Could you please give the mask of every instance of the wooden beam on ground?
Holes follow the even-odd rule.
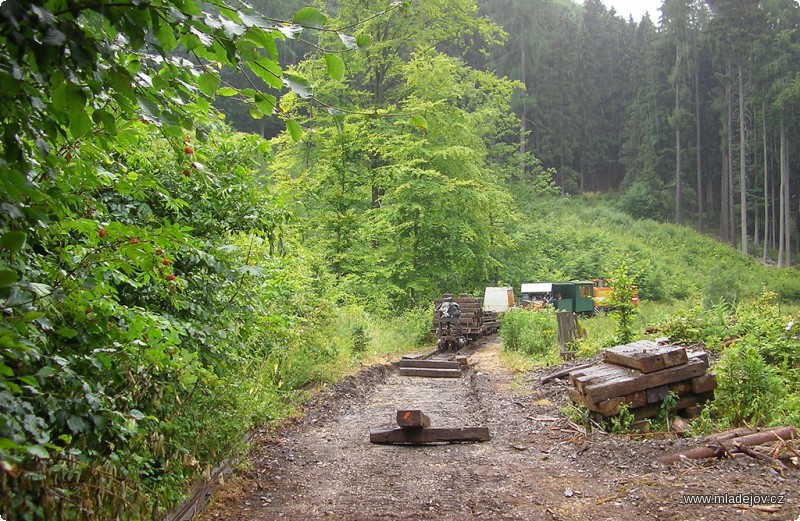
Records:
[[[433,378],[460,378],[462,373],[460,369],[443,369],[429,368],[407,367],[401,367],[399,371],[400,376],[424,377]]]
[[[398,410],[396,415],[397,423],[402,429],[418,429],[430,427],[431,423],[430,418],[420,410]]]
[[[485,427],[473,427],[469,428],[433,428],[413,429],[391,428],[370,428],[370,442],[376,444],[403,444],[416,445],[432,443],[477,442],[490,441],[489,429]]]
[[[685,347],[673,345],[660,345],[653,341],[643,340],[610,348],[603,352],[604,361],[638,370],[643,373],[650,373],[668,368],[683,365],[689,361]]]
[[[426,360],[401,360],[399,364],[400,368],[425,368],[448,369],[459,369],[463,366],[459,361],[454,361],[431,359]]]
[[[552,373],[545,377],[540,380],[540,384],[544,384],[552,380],[560,378],[567,376],[572,372],[573,372],[593,366],[595,362],[584,364],[566,369]]]
[[[743,436],[735,438],[738,445],[745,447],[753,446],[775,441],[782,441],[793,440],[797,438],[797,430],[790,426],[777,429]],[[699,459],[723,455],[726,451],[719,445],[699,447],[683,452],[660,457],[657,461],[668,465],[673,464],[682,459]],[[730,452],[737,452],[735,446]],[[720,443],[719,439],[710,441]]]
[[[600,413],[607,417],[618,415],[622,404],[627,405],[629,409],[634,409],[647,405],[647,396],[645,391],[640,391],[623,396],[609,399],[596,403],[589,400],[583,395],[573,388],[568,388],[567,391],[573,402],[579,404],[586,406],[589,410]]]

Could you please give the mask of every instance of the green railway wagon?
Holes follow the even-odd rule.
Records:
[[[593,298],[593,292],[594,284],[590,281],[574,281],[572,282],[553,283],[552,287],[553,301],[556,310],[560,310],[569,311],[577,313],[593,313],[595,305]]]

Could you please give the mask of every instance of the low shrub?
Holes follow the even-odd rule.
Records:
[[[783,403],[786,398],[786,390],[783,383],[773,368],[765,362],[755,345],[748,343],[741,343],[733,346],[725,351],[717,367],[718,385],[714,407],[718,414],[729,419],[734,424],[748,423],[758,425],[765,425],[782,418],[785,408]]]
[[[557,321],[552,308],[547,307],[541,310],[527,309],[514,309],[506,313],[501,319],[502,325],[500,332],[503,342],[504,349],[519,352],[536,358],[545,363],[556,363],[559,359],[557,340]]]

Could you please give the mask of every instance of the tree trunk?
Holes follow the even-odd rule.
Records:
[[[696,59],[695,66],[695,80],[694,84],[695,96],[695,111],[696,163],[697,187],[698,215],[698,228],[701,233],[704,231],[704,210],[703,199],[702,166],[701,158],[702,154],[701,127],[701,114],[699,88],[699,59]]]
[[[785,171],[782,176],[785,180],[783,200],[785,206],[784,210],[785,248],[785,266],[790,267],[792,263],[791,232],[790,195],[790,151],[787,137],[785,137],[786,143],[783,148],[784,152],[784,157]],[[784,136],[786,134],[784,130]]]
[[[766,263],[768,250],[769,226],[769,189],[768,185],[769,181],[768,172],[768,149],[767,140],[766,117],[766,99],[762,103],[762,128],[763,150],[764,190],[764,233],[763,256],[763,262]]]
[[[726,172],[728,189],[727,193],[728,201],[727,205],[728,213],[727,219],[729,224],[728,229],[730,235],[726,238],[734,248],[737,246],[734,196],[733,169],[733,89],[731,85],[731,67],[729,61],[727,65],[726,84],[727,120],[727,168]]]
[[[681,224],[683,219],[682,210],[682,192],[681,188],[682,180],[682,158],[681,139],[680,122],[678,117],[675,123],[676,168],[675,175],[676,188],[675,189],[675,220],[676,224]],[[675,115],[679,114],[680,108],[680,87],[676,77],[675,86]],[[678,72],[677,68],[680,60],[676,58],[676,76]]]
[[[721,148],[722,154],[722,168],[720,182],[720,236],[724,242],[728,242],[730,233],[729,232],[729,217],[728,206],[729,202],[728,193],[728,177],[727,173],[728,169],[728,156],[725,145],[726,145],[726,139],[723,139],[723,143]]]
[[[526,88],[523,94],[522,112],[520,126],[520,142],[519,146],[520,156],[520,181],[525,180],[525,158],[527,139],[527,85],[526,80],[527,76],[526,71],[526,60],[525,43],[523,40],[520,44],[520,70],[521,78],[520,80]]]
[[[739,115],[740,163],[739,168],[740,204],[741,234],[741,252],[747,257],[749,244],[748,235],[747,209],[746,158],[746,147],[745,108],[743,69],[740,63],[738,69],[739,110]]]
[[[786,243],[784,239],[786,231],[786,226],[787,220],[785,199],[785,189],[788,181],[787,177],[786,152],[787,143],[786,128],[783,111],[782,110],[780,122],[780,172],[779,209],[778,258],[777,263],[779,267],[785,266],[785,257],[786,253],[785,249]]]

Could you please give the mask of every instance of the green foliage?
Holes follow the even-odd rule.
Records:
[[[716,304],[726,304],[734,307],[739,300],[742,292],[741,280],[738,273],[731,271],[712,271],[707,275],[703,293],[704,299],[706,307]]]
[[[635,416],[630,411],[627,405],[624,404],[620,406],[618,415],[610,417],[611,427],[610,432],[614,434],[628,434],[634,431],[632,426],[635,421]]]
[[[709,308],[704,307],[698,298],[677,307],[658,327],[659,333],[665,334],[672,342],[704,342],[709,349],[717,350],[721,342],[730,336],[733,323],[731,315],[731,308],[724,302],[716,304]]]
[[[369,342],[364,326],[360,325],[356,325],[353,329],[352,335],[353,347],[353,351],[358,354],[363,353],[366,349]]]
[[[567,399],[559,409],[559,411],[567,417],[574,423],[584,428],[586,432],[591,432],[596,424],[592,419],[591,412],[588,408],[582,405],[577,405]]]
[[[756,346],[748,342],[740,342],[725,351],[717,367],[719,382],[714,405],[716,411],[736,425],[746,421],[752,425],[765,425],[782,417],[782,408],[786,393],[785,387],[775,370],[765,362]]]
[[[725,419],[717,420],[712,417],[711,411],[712,407],[704,407],[699,416],[691,421],[690,426],[690,434],[693,436],[700,436],[712,434],[712,433],[726,430],[730,428],[730,423]]]
[[[277,160],[272,168],[283,192],[298,203],[294,211],[317,222],[316,228],[303,231],[307,243],[324,257],[328,265],[340,278],[346,291],[366,300],[378,301],[383,309],[426,304],[449,288],[479,292],[500,264],[500,248],[511,243],[502,224],[514,220],[510,197],[502,184],[503,168],[513,157],[513,151],[496,148],[497,135],[519,124],[507,115],[510,96],[516,84],[467,67],[462,61],[429,49],[408,55],[405,62],[392,62],[392,75],[399,83],[383,94],[395,104],[380,109],[381,118],[324,114],[297,100],[292,106],[315,129],[300,145],[282,136],[274,141]],[[335,83],[318,83],[320,95],[334,98],[344,96]],[[312,61],[301,63],[300,69],[318,70],[322,64]],[[363,63],[351,64],[356,77]],[[391,117],[400,108],[404,118]]]
[[[703,307],[698,299],[688,306],[677,308],[659,327],[660,333],[667,333],[672,341],[703,343],[711,349],[718,349],[724,342],[731,345],[724,350],[716,368],[719,381],[715,400],[711,406],[711,416],[697,423],[696,429],[709,430],[712,424],[722,427],[741,423],[760,424],[793,421],[797,413],[797,403],[794,397],[800,388],[800,375],[797,368],[800,363],[800,331],[797,327],[797,319],[782,314],[775,292],[765,291],[756,298],[743,301],[734,309],[722,302],[709,308]]]
[[[626,259],[632,273],[636,273],[636,282],[641,300],[658,300],[685,299],[704,294],[707,288],[712,289],[713,298],[708,303],[749,300],[766,288],[777,293],[779,300],[786,302],[795,298],[800,281],[797,269],[775,269],[743,256],[734,249],[687,228],[650,221],[637,221],[614,208],[612,199],[605,197],[563,197],[533,196],[513,189],[519,211],[525,218],[510,223],[510,234],[514,247],[508,248],[499,277],[513,287],[532,281],[585,280],[596,278],[609,278],[620,259]],[[724,286],[715,282],[723,279],[736,281],[728,295]]]
[[[520,352],[530,356],[546,364],[553,364],[559,361],[557,338],[557,324],[553,308],[548,307],[541,310],[527,309],[513,309],[504,314],[501,319],[502,325],[500,332],[503,342],[504,349]]]
[[[610,307],[609,316],[617,323],[616,340],[618,344],[628,344],[637,337],[634,327],[634,318],[639,310],[632,301],[635,290],[635,279],[626,261],[622,261],[611,274],[610,281],[612,290],[608,303]]]

